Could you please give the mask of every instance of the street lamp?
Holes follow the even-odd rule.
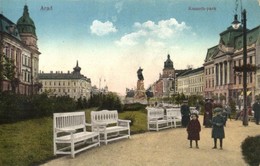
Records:
[[[237,19],[237,15],[235,15],[234,20],[232,23],[232,27],[237,30],[242,23],[243,27],[243,95],[244,99],[243,104],[244,104],[243,120],[243,124],[244,126],[248,126],[247,111],[247,37],[246,18],[246,10],[244,9],[241,14],[242,16],[241,24],[238,20]]]

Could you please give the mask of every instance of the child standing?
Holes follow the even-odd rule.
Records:
[[[212,130],[212,137],[214,140],[214,145],[213,149],[216,149],[217,147],[217,139],[221,140],[220,141],[220,148],[222,151],[223,142],[223,138],[225,138],[224,127],[225,122],[225,118],[221,115],[222,113],[222,108],[221,108],[218,107],[214,109],[214,113],[217,115],[213,117],[212,122],[213,127]]]
[[[201,126],[199,121],[198,119],[198,115],[194,113],[192,114],[191,115],[191,120],[188,125],[187,128],[188,136],[188,140],[190,140],[190,148],[192,148],[192,141],[195,140],[196,144],[196,148],[199,148],[198,144],[198,140],[200,140],[200,134],[199,134],[201,130]]]

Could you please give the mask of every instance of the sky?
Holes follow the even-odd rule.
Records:
[[[188,65],[192,65],[194,69],[202,66],[208,49],[218,44],[219,40],[219,34],[225,30],[230,26],[236,12],[241,18],[241,8],[247,9],[247,26],[249,30],[260,25],[260,4],[259,0],[0,0],[0,12],[14,23],[22,16],[24,4],[28,5],[30,16],[33,20],[35,24],[39,50],[41,53],[39,61],[39,70],[47,73],[51,71],[72,71],[75,66],[77,59],[81,69],[81,73],[91,79],[92,85],[102,88],[107,85],[109,90],[124,95],[126,88],[135,89],[137,85],[137,71],[140,66],[143,70],[144,82],[145,89],[159,79],[159,75],[162,71],[168,54],[169,53],[175,69],[186,69]]]

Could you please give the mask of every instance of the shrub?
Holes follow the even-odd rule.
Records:
[[[131,122],[130,121],[130,126],[134,125],[135,121],[135,115],[132,111],[131,113],[126,115],[124,118],[126,120],[130,120]]]
[[[119,97],[116,93],[110,92],[106,94],[104,94],[102,95],[101,104],[99,107],[99,109],[117,110],[118,112],[122,112],[122,105],[121,101]]]
[[[254,166],[258,166],[260,163],[260,157],[259,159],[260,153],[260,135],[253,137],[248,137],[242,142],[241,146],[242,150],[242,154],[244,157],[244,159],[249,165]]]
[[[146,109],[144,108],[148,105],[144,105],[140,103],[132,103],[130,104],[125,104],[123,108],[124,111],[137,111],[142,109]]]
[[[5,93],[0,93],[0,124],[5,123],[10,123],[28,119],[37,118],[46,116],[50,116],[55,112],[62,112],[75,111],[76,109],[76,103],[73,99],[68,96],[56,96],[48,97],[47,94],[38,94],[30,96],[21,95],[8,92],[3,92]]]

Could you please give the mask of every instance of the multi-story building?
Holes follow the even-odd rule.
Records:
[[[6,59],[10,59],[14,69],[14,77],[10,78],[4,77],[0,79],[0,91],[12,91],[16,93],[24,94],[29,95],[37,92],[39,88],[38,78],[38,74],[39,58],[40,52],[38,51],[36,30],[34,22],[30,17],[28,7],[29,6],[25,5],[22,17],[18,18],[17,25],[7,18],[2,14],[0,14],[0,46],[2,67],[6,63],[7,63]]]
[[[175,70],[173,63],[174,62],[170,59],[170,55],[168,53],[167,59],[164,63],[164,66],[162,74],[159,75],[159,79],[154,83],[151,85],[151,89],[154,95],[154,97],[158,98],[169,97],[177,93],[178,93],[178,75],[179,75],[184,72],[188,71],[188,69],[179,70]]]
[[[215,46],[208,49],[204,64],[205,84],[204,82],[205,90],[205,97],[213,98],[221,102],[227,102],[231,99],[238,103],[243,103],[243,76],[242,72],[235,72],[234,67],[243,67],[243,41],[242,26],[238,29],[233,29],[231,25],[224,32],[220,33],[220,38],[219,43]],[[252,66],[260,66],[260,26],[259,26],[247,31],[247,64],[250,64]],[[254,100],[255,95],[260,94],[260,73],[258,68],[255,72],[249,72],[247,75],[247,105],[250,105]]]
[[[90,78],[88,78],[80,73],[81,69],[78,65],[78,61],[75,68],[73,68],[73,72],[69,72],[65,73],[61,72],[57,72],[43,73],[44,72],[39,73],[39,80],[42,84],[42,89],[41,87],[40,93],[42,93],[46,92],[50,95],[63,96],[67,95],[76,100],[77,99],[81,97],[84,98],[88,99],[90,97],[92,88],[91,86],[91,82]]]
[[[187,96],[194,95],[204,95],[204,67],[199,67],[201,68],[193,69],[193,70],[191,69],[181,73],[177,76],[177,80],[178,84],[177,89],[178,93],[182,93]]]
[[[174,92],[175,94],[175,71],[172,60],[171,61],[170,56],[168,53],[167,59],[164,63],[163,73],[161,74],[160,74],[159,78],[151,87],[152,90],[155,97],[166,97],[172,95]]]

